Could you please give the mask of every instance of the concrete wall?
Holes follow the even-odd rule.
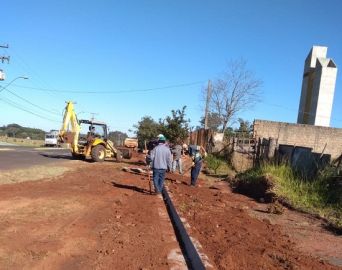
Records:
[[[253,167],[254,163],[253,161],[253,157],[247,154],[241,153],[234,151],[230,159],[231,164],[236,171],[238,172],[242,172],[247,170]]]
[[[300,124],[294,124],[290,123],[259,120],[255,120],[253,134],[255,138],[267,138],[271,137],[277,139],[279,144],[300,146],[312,148],[314,152],[321,153],[325,146],[324,154],[330,154],[332,159],[339,157],[342,153],[342,128],[333,128]]]

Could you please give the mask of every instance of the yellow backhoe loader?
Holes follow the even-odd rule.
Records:
[[[108,139],[108,133],[107,124],[93,120],[78,120],[74,108],[74,104],[69,101],[66,106],[63,121],[62,127],[59,133],[59,137],[62,143],[67,143],[70,145],[72,156],[77,159],[91,159],[96,162],[101,162],[108,158],[115,157],[118,162],[122,159],[122,155],[120,151],[115,148],[113,142]]]

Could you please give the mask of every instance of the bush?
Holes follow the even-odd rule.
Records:
[[[257,183],[262,184],[264,178],[271,182],[269,186],[269,192],[275,193],[275,196],[289,204],[293,207],[302,210],[318,215],[327,219],[337,227],[342,229],[342,179],[336,175],[334,168],[329,167],[319,172],[317,177],[311,181],[293,172],[291,168],[287,165],[279,165],[265,164],[258,168],[254,168],[238,175],[234,186],[244,185],[243,186],[249,185],[252,189]]]
[[[217,171],[223,163],[224,162],[220,159],[211,154],[209,154],[205,159],[207,166],[210,170],[214,171],[215,174],[217,174]]]

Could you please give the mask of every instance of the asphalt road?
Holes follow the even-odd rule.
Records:
[[[42,165],[51,163],[64,162],[71,159],[71,155],[69,150],[56,148],[57,149],[49,148],[32,148],[16,146],[8,145],[0,145],[0,170],[8,170],[21,168],[25,168],[36,165]]]

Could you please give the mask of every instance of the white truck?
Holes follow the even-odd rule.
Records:
[[[58,147],[60,145],[59,138],[59,131],[57,130],[51,130],[51,131],[45,134],[45,146],[48,147]]]

